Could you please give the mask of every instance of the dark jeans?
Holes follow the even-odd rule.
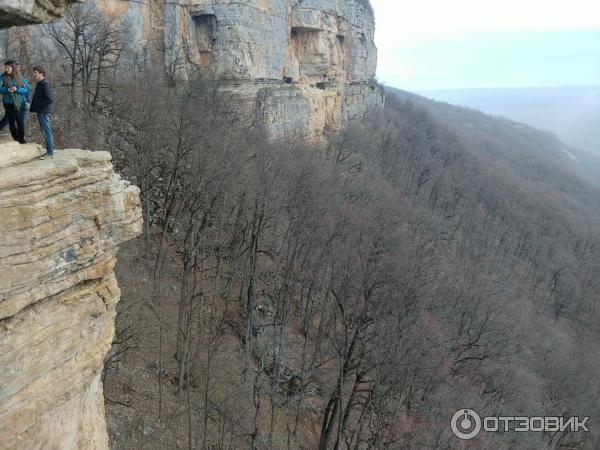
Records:
[[[25,143],[25,126],[26,110],[24,113],[24,108],[18,108],[13,104],[4,104],[5,111],[9,126],[11,135],[13,139],[21,143]]]
[[[51,114],[42,114],[38,113],[38,118],[41,130],[44,136],[46,144],[47,152],[50,155],[52,155],[54,149],[53,138],[51,130]]]
[[[0,121],[0,131],[9,124],[8,117],[6,113],[5,114]],[[28,110],[25,108],[21,108],[20,112],[22,116],[23,123],[25,124],[25,128],[26,128],[27,122],[27,116]]]

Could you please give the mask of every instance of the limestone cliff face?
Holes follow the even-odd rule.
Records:
[[[377,52],[374,43],[374,16],[368,0],[152,0],[146,2],[123,2],[116,0],[95,0],[96,7],[104,14],[126,20],[129,29],[133,30],[143,55],[183,78],[192,78],[198,74],[220,81],[223,89],[236,92],[273,138],[288,138],[303,135],[318,139],[329,131],[339,131],[351,120],[383,105],[383,94],[373,81],[375,73]]]
[[[56,19],[62,16],[68,6],[77,0],[0,0],[0,28],[4,28],[10,26],[46,22]]]
[[[108,449],[108,441],[105,424],[101,376],[103,360],[111,345],[114,329],[115,306],[120,294],[113,271],[118,244],[139,234],[141,227],[141,213],[138,190],[114,174],[109,153],[74,150],[59,150],[53,160],[37,160],[43,151],[35,145],[0,144],[0,349],[0,449]]]

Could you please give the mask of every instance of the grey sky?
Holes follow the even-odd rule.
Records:
[[[377,20],[376,39],[379,50],[378,78],[386,84],[408,90],[533,86],[600,85],[600,0],[505,0],[498,2],[475,0],[421,0],[417,1],[371,0]]]

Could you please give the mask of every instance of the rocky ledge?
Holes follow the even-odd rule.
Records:
[[[110,153],[75,150],[58,150],[55,159],[39,160],[43,150],[37,145],[0,144],[0,349],[0,449],[108,449],[101,378],[103,361],[113,339],[115,310],[120,294],[113,271],[118,245],[140,234],[142,222],[138,188],[121,179],[113,170]]]
[[[72,4],[78,2],[78,0],[0,0],[0,28],[11,26],[48,22],[56,19],[62,16],[67,8]]]

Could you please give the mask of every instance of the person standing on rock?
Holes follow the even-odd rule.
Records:
[[[53,138],[51,128],[51,119],[53,99],[53,94],[51,86],[46,77],[46,71],[44,67],[38,65],[33,67],[33,77],[37,82],[30,108],[31,112],[37,113],[40,127],[45,139],[47,152],[41,158],[51,158],[54,154],[54,149]]]
[[[5,62],[5,70],[0,82],[0,95],[2,95],[2,100],[8,120],[10,131],[13,139],[22,144],[26,144],[25,137],[25,126],[23,109],[26,109],[26,99],[29,94],[30,87],[25,79],[21,77],[18,67],[13,60]]]
[[[21,119],[23,122],[25,130],[26,129],[27,121],[27,113],[29,109],[29,105],[31,100],[29,95],[22,95],[26,107],[21,109]],[[0,121],[0,132],[9,124],[8,117],[6,113],[5,113],[3,118]],[[5,64],[14,64],[20,71],[20,64],[18,60],[13,59],[9,59]]]

